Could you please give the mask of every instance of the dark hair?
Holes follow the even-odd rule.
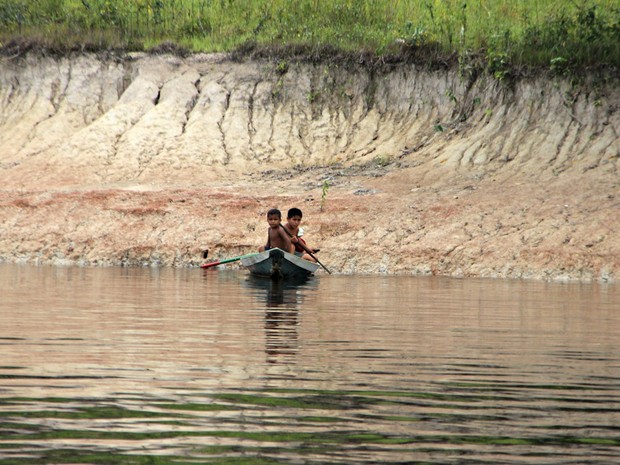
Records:
[[[295,207],[288,210],[287,219],[291,218],[295,216],[299,216],[301,219],[302,215],[302,211],[298,208],[295,208]]]
[[[281,213],[279,209],[275,208],[271,209],[267,212],[267,217],[274,215],[277,215],[281,220]]]

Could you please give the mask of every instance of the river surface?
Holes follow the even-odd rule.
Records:
[[[617,285],[398,276],[334,276],[321,273],[302,285],[286,287],[251,278],[242,270],[43,267],[0,264],[0,463],[7,464],[357,464],[378,463],[479,464],[620,464],[620,289]]]

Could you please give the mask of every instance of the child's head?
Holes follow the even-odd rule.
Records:
[[[294,208],[292,208],[288,210],[287,219],[290,219],[294,217],[299,217],[300,221],[302,217],[302,211],[298,208],[292,207]]]
[[[302,218],[302,213],[300,209],[298,208],[292,208],[288,210],[287,218],[287,222],[290,228],[291,228],[295,231],[298,231]]]
[[[277,216],[279,220],[280,218],[281,220],[281,214],[280,210],[276,208],[272,208],[267,212],[267,216],[268,218],[271,216]]]
[[[279,209],[273,208],[274,209],[270,209],[267,213],[267,220],[270,225],[276,227],[280,224],[281,220],[281,213]]]

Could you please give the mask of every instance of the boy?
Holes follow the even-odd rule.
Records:
[[[317,248],[314,250],[309,248],[306,244],[305,240],[301,237],[303,234],[303,229],[299,227],[302,219],[302,211],[298,208],[292,208],[288,210],[287,219],[287,223],[283,227],[289,236],[294,247],[294,254],[304,259],[313,262],[317,262],[311,255],[307,253],[307,249],[314,253],[318,252]],[[306,246],[305,250],[302,244]]]
[[[274,208],[269,210],[267,213],[267,220],[269,225],[267,242],[265,246],[260,246],[258,250],[261,252],[274,248],[279,248],[290,253],[294,253],[295,247],[292,243],[289,235],[281,228],[281,214],[280,210]]]

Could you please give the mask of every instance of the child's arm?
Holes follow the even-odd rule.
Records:
[[[282,249],[286,251],[290,252],[294,251],[294,247],[292,244],[291,237],[288,233],[284,228],[278,228],[278,233],[282,242],[283,246]]]
[[[296,244],[299,240],[296,234],[296,231],[293,231],[290,227],[288,223],[285,223],[287,224],[282,225],[283,228],[293,244]]]
[[[271,228],[268,229],[267,237],[267,241],[265,245],[261,245],[258,249],[259,252],[262,252],[271,248]]]
[[[279,228],[278,231],[280,236],[284,242],[287,246],[290,246],[292,241],[291,238],[291,236],[285,231],[281,228]]]

